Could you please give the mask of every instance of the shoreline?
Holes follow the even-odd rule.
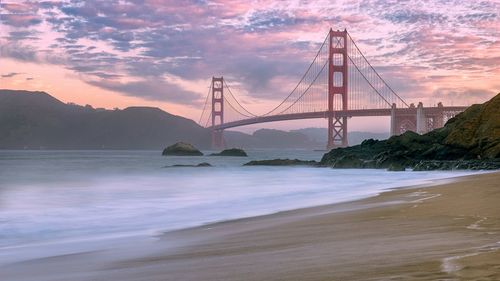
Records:
[[[171,233],[187,231],[195,231],[198,229],[210,228],[217,225],[235,223],[240,221],[265,219],[263,218],[274,216],[283,216],[289,213],[301,212],[302,213],[314,212],[318,209],[333,208],[339,205],[345,205],[343,204],[353,205],[357,202],[367,200],[371,198],[375,198],[384,194],[396,191],[403,190],[423,188],[430,188],[436,186],[453,183],[459,181],[463,178],[485,174],[498,173],[498,171],[490,171],[486,170],[484,171],[476,171],[472,174],[463,175],[451,177],[427,180],[427,182],[417,184],[392,187],[385,189],[376,194],[368,195],[350,200],[343,201],[312,206],[300,207],[299,208],[283,210],[271,213],[253,216],[243,217],[232,219],[210,222],[199,225],[177,229],[161,231],[161,229],[159,234],[154,236],[160,238],[164,236],[167,236]]]
[[[432,179],[425,179],[420,183],[385,188],[372,194],[359,195],[359,197],[342,201],[307,206],[281,210],[274,212],[247,216],[230,219],[226,219],[204,223],[197,225],[187,226],[175,229],[167,230],[160,227],[155,229],[147,230],[138,230],[122,233],[123,232],[105,234],[82,237],[70,237],[58,238],[33,242],[22,244],[17,244],[0,246],[0,250],[20,249],[25,248],[44,246],[68,244],[91,243],[93,242],[102,243],[109,241],[131,238],[159,238],[168,233],[203,228],[213,225],[228,223],[244,220],[258,219],[263,217],[284,214],[290,212],[304,212],[310,209],[322,208],[334,206],[340,204],[348,204],[367,199],[379,196],[384,193],[402,189],[407,189],[429,187],[453,182],[465,177],[497,172],[486,170],[482,171],[464,170],[451,171],[445,170],[443,171],[429,171],[432,172],[449,172],[466,173],[461,175]],[[380,169],[362,169],[365,170],[382,170]],[[343,170],[360,170],[348,168]],[[318,167],[325,169],[331,169],[327,167]],[[319,168],[317,167],[304,167],[307,168]],[[428,171],[416,171],[419,172],[430,172]],[[302,165],[298,168],[304,168]],[[414,171],[405,171],[409,173]]]
[[[500,268],[500,264],[491,264],[500,254],[500,211],[498,207],[482,203],[500,200],[500,192],[494,193],[490,184],[495,185],[500,179],[500,171],[434,180],[430,183],[393,188],[374,196],[351,201],[284,211],[266,215],[212,223],[163,233],[152,240],[128,247],[94,252],[87,252],[43,258],[0,267],[0,271],[13,280],[51,280],[55,277],[66,278],[71,275],[71,280],[221,280],[323,280],[328,277],[337,280],[365,280],[369,276],[374,280],[388,279],[393,274],[414,280],[426,280],[438,278],[452,278],[475,271],[489,274],[495,278],[500,277],[487,268],[475,269],[485,262],[492,268]],[[464,201],[462,214],[458,214],[454,204],[448,197],[456,198],[479,196],[485,192],[491,195],[471,202]],[[79,268],[76,273],[66,268]],[[472,187],[478,190],[477,194],[471,191]],[[35,274],[26,276],[26,270]]]

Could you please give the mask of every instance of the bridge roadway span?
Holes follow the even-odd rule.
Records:
[[[331,111],[324,111],[301,113],[297,113],[255,117],[221,124],[209,128],[216,130],[222,130],[230,128],[254,124],[279,121],[305,119],[328,118],[331,113],[336,117],[357,117],[380,116],[391,116],[392,108],[386,108],[382,109],[366,109],[348,110],[329,112]],[[424,108],[425,115],[429,116],[441,114],[445,112],[455,112],[464,111],[468,106],[444,106],[442,107],[428,107]],[[416,116],[417,112],[417,107],[412,107],[408,108],[395,108],[395,115],[400,116]]]

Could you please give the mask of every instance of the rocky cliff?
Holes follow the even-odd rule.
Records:
[[[324,155],[320,164],[337,168],[388,168],[392,170],[401,170],[405,168],[412,168],[416,170],[443,169],[500,169],[500,93],[489,101],[483,104],[474,105],[447,122],[444,127],[422,135],[410,132],[381,141],[373,140],[367,140],[358,145],[346,148],[340,148],[334,149]]]

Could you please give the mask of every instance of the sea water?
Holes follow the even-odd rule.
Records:
[[[425,183],[432,180],[464,175],[472,172],[441,171],[423,172],[390,172],[383,170],[333,169],[329,168],[297,167],[241,166],[245,162],[256,159],[295,158],[306,160],[320,160],[323,152],[293,150],[289,151],[249,151],[249,157],[167,157],[161,156],[159,151],[0,151],[0,252],[4,249],[68,240],[72,241],[118,237],[140,233],[148,235],[215,222],[267,214],[293,209],[347,201],[375,195],[386,189]],[[213,167],[165,167],[177,164],[197,164],[201,162],[209,162]]]

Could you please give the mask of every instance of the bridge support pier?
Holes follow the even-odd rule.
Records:
[[[224,144],[223,129],[215,129],[215,125],[220,125],[224,123],[224,81],[223,77],[212,77],[212,114],[211,112],[212,119],[212,149],[224,149]]]
[[[445,116],[445,112],[443,108],[443,105],[440,101],[437,106],[438,110],[437,114],[431,116],[431,121],[428,127],[428,131],[434,130],[435,129],[440,128],[444,126]]]
[[[398,135],[397,134],[397,130],[396,113],[396,105],[394,102],[391,107],[390,124],[390,136]]]
[[[416,113],[416,132],[419,134],[423,134],[427,132],[427,126],[426,117],[424,113],[423,106],[422,102],[419,102]]]
[[[407,112],[408,109],[397,109],[395,103],[391,107],[391,121],[390,136],[399,135],[407,131],[411,131],[416,132],[417,130],[418,119],[420,115],[412,103],[410,107],[410,112]],[[423,115],[423,112],[419,113]],[[425,124],[425,119],[424,122]]]
[[[224,137],[223,134],[223,130],[212,130],[212,149],[224,149],[225,147]]]
[[[407,131],[411,131],[416,132],[417,128],[416,124],[417,120],[416,115],[412,116],[402,115],[396,113],[393,118],[391,115],[391,136],[398,135],[399,135]]]
[[[335,112],[328,117],[328,138],[327,149],[332,149],[338,147],[345,147],[348,145],[347,138],[347,117],[338,117],[334,116]]]
[[[328,75],[328,134],[327,149],[332,149],[336,147],[343,147],[348,146],[347,133],[347,117],[339,117],[335,116],[335,111],[348,110],[348,71],[347,34],[347,30],[341,31],[334,31],[330,28],[329,37],[329,55],[328,62],[329,66]],[[340,103],[335,99],[340,98]]]
[[[424,108],[424,107],[421,101],[416,108],[412,103],[409,108],[397,109],[395,104],[392,105],[391,110],[391,136],[398,135],[408,131],[412,131],[420,134],[424,134],[435,129],[443,127],[445,119],[445,115],[446,110],[440,102],[437,107]]]

